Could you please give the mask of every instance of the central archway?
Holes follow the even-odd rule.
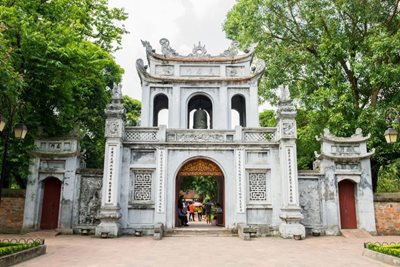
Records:
[[[225,207],[224,194],[225,196],[224,187],[224,175],[220,167],[214,162],[208,159],[204,158],[196,158],[191,160],[190,160],[183,165],[178,172],[176,179],[176,186],[175,209],[176,218],[175,222],[175,226],[178,226],[177,210],[179,197],[181,192],[181,184],[183,180],[195,177],[202,177],[206,179],[215,179],[217,186],[217,193],[215,199],[212,199],[212,202],[221,204],[222,210],[222,214],[218,217],[217,215],[218,220],[217,222],[218,226],[225,226]],[[199,198],[203,201],[206,199]]]

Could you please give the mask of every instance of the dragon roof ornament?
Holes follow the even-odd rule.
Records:
[[[193,58],[199,59],[202,58],[221,59],[230,57],[236,58],[246,57],[253,54],[256,46],[257,45],[253,44],[246,50],[244,55],[239,55],[239,43],[235,41],[232,42],[229,48],[219,55],[213,56],[208,53],[204,44],[199,41],[197,45],[195,44],[192,50],[192,52],[187,55],[181,55],[174,50],[170,45],[170,41],[166,38],[162,38],[159,42],[161,46],[161,54],[156,53],[156,51],[151,45],[149,41],[141,40],[142,44],[146,49],[146,52],[151,55],[157,57],[162,57],[160,56],[172,58],[179,60],[183,60]]]

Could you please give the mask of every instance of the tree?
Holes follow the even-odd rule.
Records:
[[[106,88],[119,81],[123,72],[110,53],[119,47],[122,35],[126,32],[123,27],[114,25],[115,21],[126,20],[126,14],[120,9],[109,9],[106,0],[53,0],[49,1],[37,0],[26,1],[20,0],[0,0],[0,52],[6,51],[6,54],[0,53],[1,60],[6,59],[7,65],[0,66],[0,77],[1,103],[9,102],[13,105],[21,106],[15,119],[28,125],[29,133],[26,140],[20,144],[21,150],[16,150],[17,146],[13,145],[10,150],[9,162],[11,173],[27,177],[28,153],[33,147],[33,138],[40,136],[47,137],[71,135],[72,131],[80,136],[82,149],[86,150],[89,167],[100,167],[102,163],[99,145],[104,142],[104,126],[105,120],[104,109],[110,98],[110,91]],[[7,110],[1,104],[0,112],[7,115]]]
[[[307,160],[299,161],[301,167],[311,167],[311,151],[302,149],[316,143],[314,137],[322,132],[323,128],[329,128],[332,133],[341,136],[348,136],[354,133],[356,128],[362,128],[365,133],[371,133],[370,147],[378,148],[373,159],[373,177],[376,182],[378,169],[392,159],[399,157],[399,144],[390,147],[385,142],[383,136],[386,126],[384,119],[384,111],[389,107],[400,108],[400,53],[400,15],[399,1],[360,0],[348,1],[324,0],[299,0],[295,1],[279,0],[239,0],[228,14],[224,27],[228,37],[237,40],[244,47],[257,42],[256,56],[266,61],[266,71],[260,87],[260,97],[276,103],[276,89],[280,85],[288,85],[292,95],[297,101],[299,109],[305,112],[298,117],[299,157]]]
[[[126,126],[137,126],[140,118],[141,110],[141,102],[138,100],[131,98],[128,96],[124,95],[122,100],[125,110],[126,114],[125,123]]]

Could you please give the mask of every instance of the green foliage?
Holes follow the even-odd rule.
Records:
[[[126,116],[125,120],[126,126],[136,126],[140,118],[141,110],[141,102],[128,96],[124,95],[122,100],[124,108],[125,108]]]
[[[0,257],[7,255],[8,255],[24,250],[36,247],[40,245],[40,242],[36,241],[31,242],[33,243],[22,244],[24,243],[16,243],[4,242],[0,242]]]
[[[399,244],[395,245],[390,245],[380,246],[376,244],[372,243],[368,243],[368,249],[385,254],[393,256],[398,257],[400,258],[400,246]]]
[[[400,110],[400,56],[398,52],[400,48],[400,20],[398,2],[394,0],[385,1],[371,0],[365,1],[301,0],[297,1],[275,0],[239,0],[228,14],[224,26],[227,36],[231,39],[237,40],[244,49],[253,43],[257,44],[256,56],[266,61],[266,71],[258,91],[261,99],[276,103],[276,88],[281,85],[287,85],[298,107],[299,168],[310,168],[313,157],[313,151],[319,148],[314,136],[320,134],[324,128],[329,128],[332,133],[339,136],[349,136],[354,134],[356,128],[362,128],[365,134],[370,133],[372,137],[368,145],[377,149],[372,161],[373,165],[373,178],[376,179],[379,167],[385,165],[387,161],[400,157],[398,144],[391,147],[386,144],[383,134],[387,126],[384,120],[384,111],[390,107]]]
[[[400,159],[398,159],[393,162],[385,166],[381,166],[379,170],[379,175],[377,187],[377,192],[400,192]]]
[[[265,110],[260,113],[259,114],[260,127],[274,127],[277,125],[277,121],[275,112],[272,110]]]
[[[110,98],[110,92],[107,88],[120,81],[123,70],[118,66],[110,53],[117,49],[126,30],[114,23],[127,19],[126,14],[120,9],[109,9],[106,0],[88,0],[84,1],[58,0],[46,1],[0,0],[0,113],[5,116],[9,127],[22,120],[28,127],[28,134],[25,140],[17,145],[14,139],[10,145],[8,168],[9,174],[26,178],[29,153],[33,148],[33,139],[39,137],[69,136],[73,133],[80,136],[82,149],[86,150],[88,158],[88,167],[100,167],[102,150],[98,146],[103,142],[105,117],[104,110]],[[13,121],[9,107],[17,107]],[[4,144],[0,144],[0,149],[4,148]]]
[[[218,198],[218,186],[217,182],[215,178],[211,176],[194,176],[192,177],[184,177],[180,185],[180,190],[184,192],[193,191],[191,190],[196,191],[199,195],[203,196],[203,200],[208,199],[213,202],[214,202],[218,201],[217,196]]]

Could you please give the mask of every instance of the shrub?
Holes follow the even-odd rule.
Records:
[[[30,243],[20,243],[4,242],[0,242],[0,257],[18,252],[24,250],[39,246],[41,243],[38,241],[34,241]]]
[[[400,258],[400,244],[390,245],[386,245],[382,246],[372,243],[368,243],[368,249],[385,254],[393,256],[398,257]]]

